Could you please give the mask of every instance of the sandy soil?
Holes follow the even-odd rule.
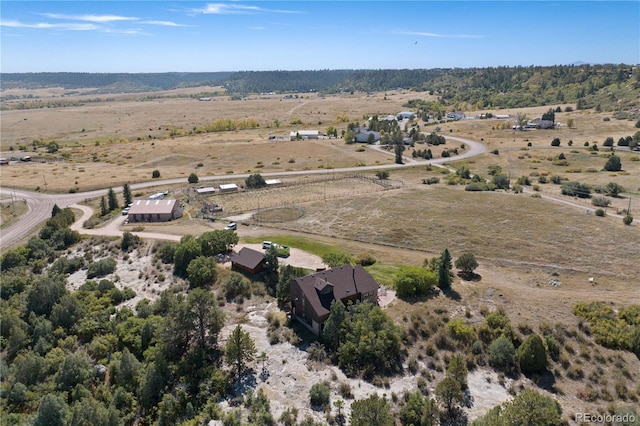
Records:
[[[278,310],[274,303],[262,303],[260,304],[246,304],[243,312],[248,321],[242,325],[243,329],[250,334],[255,343],[258,354],[265,352],[268,358],[265,364],[267,375],[261,376],[262,365],[255,364],[255,389],[263,388],[271,402],[271,411],[276,419],[289,407],[297,407],[299,411],[298,421],[309,415],[319,422],[325,422],[325,413],[312,410],[309,401],[309,390],[314,384],[327,381],[331,384],[331,402],[342,398],[339,392],[339,383],[349,383],[355,400],[366,398],[375,393],[390,400],[393,393],[399,396],[406,391],[416,391],[419,374],[407,374],[390,378],[389,388],[379,388],[363,380],[348,378],[338,367],[309,361],[307,351],[288,343],[268,344],[266,312]],[[472,405],[467,410],[468,418],[472,420],[484,414],[494,406],[508,400],[510,396],[505,387],[499,384],[497,373],[489,370],[475,370],[469,374],[468,381]],[[232,324],[225,327],[221,334],[223,342],[236,325]],[[343,412],[349,419],[351,400],[346,400]],[[431,396],[440,377],[428,383]],[[338,414],[336,408],[332,406],[332,415]],[[427,367],[423,364],[419,363],[422,370]],[[222,403],[226,409],[230,406],[226,403]],[[509,379],[504,386],[509,386]]]

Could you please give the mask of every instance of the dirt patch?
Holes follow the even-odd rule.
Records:
[[[289,342],[270,345],[267,336],[267,313],[278,311],[275,302],[263,302],[255,305],[247,302],[243,310],[247,322],[242,325],[243,329],[250,334],[255,343],[258,354],[265,352],[268,358],[265,364],[267,374],[261,377],[262,364],[255,363],[254,375],[250,382],[254,383],[255,389],[262,388],[270,400],[272,414],[276,420],[288,407],[297,407],[299,411],[298,421],[310,416],[322,423],[326,422],[325,413],[313,410],[309,401],[309,391],[314,384],[326,381],[330,383],[332,402],[343,398],[338,390],[341,383],[348,383],[354,398],[345,400],[344,414],[349,418],[351,404],[354,400],[366,398],[375,393],[381,397],[392,398],[392,394],[400,396],[405,392],[412,392],[418,389],[417,384],[420,373],[389,377],[388,387],[381,388],[362,380],[347,377],[338,367],[310,361],[305,347],[292,346]],[[468,380],[471,405],[467,410],[468,418],[472,420],[484,414],[494,406],[511,398],[505,387],[509,385],[509,381],[501,385],[497,374],[489,370],[477,370],[469,373]],[[223,343],[236,325],[226,325],[221,334]],[[429,392],[432,396],[439,378],[428,383]],[[226,409],[230,408],[227,401],[221,405]],[[336,408],[331,406],[332,414],[337,415]]]

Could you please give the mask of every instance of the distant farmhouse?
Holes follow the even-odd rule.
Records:
[[[130,208],[128,212],[128,218],[129,222],[165,222],[180,218],[182,215],[183,211],[178,200],[170,199],[165,200],[135,200]]]
[[[319,131],[317,130],[300,130],[298,131],[294,131],[290,132],[290,139],[292,140],[296,140],[300,139],[304,140],[313,139],[319,139]]]
[[[410,120],[416,118],[416,114],[412,112],[408,112],[404,111],[406,112],[399,112],[397,115],[397,119],[400,120]]]
[[[466,118],[466,115],[462,112],[450,112],[445,116],[448,118],[456,121],[458,120],[462,120]]]
[[[381,138],[381,134],[376,131],[370,131],[363,129],[359,129],[357,133],[354,136],[354,141],[360,143],[373,143],[378,142]]]
[[[299,278],[292,282],[290,292],[292,308],[292,315],[318,336],[321,331],[324,323],[329,316],[331,303],[336,299],[345,304],[366,301],[377,304],[379,285],[367,271],[360,265],[345,265]]]
[[[528,123],[528,125],[532,125],[534,128],[541,129],[547,129],[554,128],[554,122],[550,120],[546,120],[538,118],[535,118]],[[524,127],[527,128],[527,126]]]

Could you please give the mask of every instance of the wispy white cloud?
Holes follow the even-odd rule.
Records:
[[[125,29],[118,29],[108,28],[103,30],[103,32],[108,34],[125,35],[152,35],[140,29],[135,28]]]
[[[267,28],[262,26],[257,26],[255,27],[249,27],[250,30],[255,30],[257,31],[264,30]]]
[[[417,32],[403,31],[401,32],[394,32],[397,34],[410,35],[415,36],[437,38],[447,38],[468,39],[474,39],[483,38],[482,36],[465,34],[443,34],[427,32]]]
[[[194,13],[209,14],[245,14],[268,13],[295,14],[302,13],[294,10],[270,9],[264,8],[257,6],[233,3],[209,3],[203,8],[189,10]]]
[[[186,27],[190,25],[186,25],[180,24],[170,21],[150,20],[143,20],[145,21],[140,21],[140,23],[150,25],[166,26],[171,27]]]
[[[4,27],[15,28],[45,29],[57,29],[75,31],[90,31],[99,29],[99,27],[93,24],[62,23],[47,23],[43,22],[39,23],[24,23],[19,21],[9,20],[0,20],[0,26]]]
[[[133,17],[129,17],[114,15],[70,15],[64,14],[44,13],[42,15],[51,19],[70,20],[91,22],[96,23],[105,23],[125,21],[136,21],[140,18]]]

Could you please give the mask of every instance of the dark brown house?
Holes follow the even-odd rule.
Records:
[[[329,315],[331,303],[335,300],[341,300],[346,306],[349,302],[368,301],[377,305],[379,284],[373,278],[361,265],[345,265],[298,278],[291,283],[291,293],[292,315],[308,327],[316,334],[319,335],[323,325]]]
[[[261,272],[265,269],[266,260],[265,259],[264,253],[245,247],[244,247],[237,253],[233,253],[231,256],[232,269],[252,275]]]

